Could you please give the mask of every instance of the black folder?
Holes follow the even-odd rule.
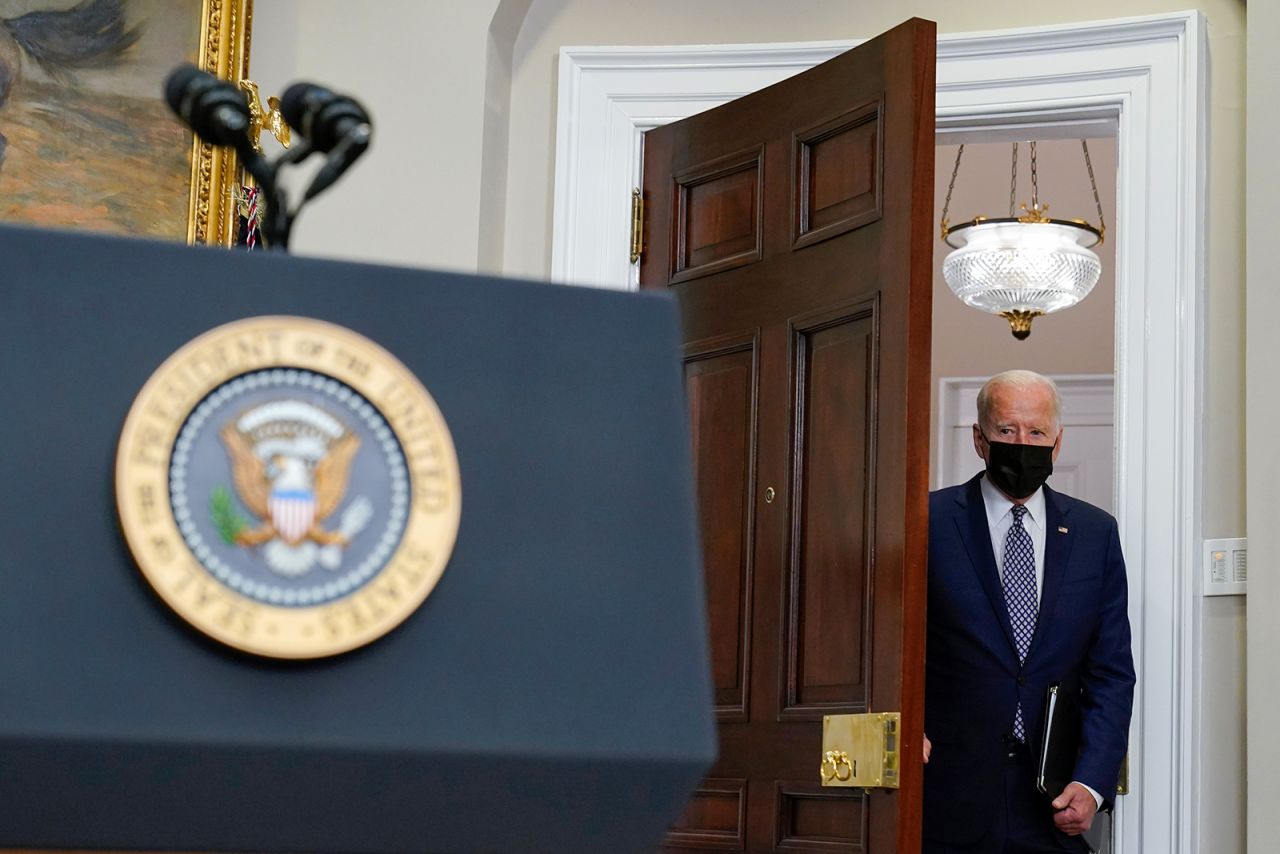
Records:
[[[1039,791],[1051,799],[1056,798],[1072,780],[1079,747],[1081,720],[1078,699],[1062,689],[1059,683],[1053,683],[1047,688],[1043,731],[1037,766],[1036,784]]]
[[[1053,683],[1047,688],[1043,730],[1037,765],[1036,784],[1038,790],[1050,800],[1055,799],[1073,779],[1074,769],[1079,752],[1081,729],[1081,715],[1078,698],[1073,692],[1062,689],[1059,683]],[[1092,853],[1100,850],[1105,821],[1099,812],[1088,832],[1081,835]]]

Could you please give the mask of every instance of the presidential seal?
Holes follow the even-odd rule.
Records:
[[[411,615],[435,587],[449,559],[459,525],[461,502],[459,467],[447,424],[429,393],[404,365],[374,342],[333,324],[296,317],[262,317],[233,322],[202,335],[171,356],[146,383],[127,416],[118,450],[116,476],[117,502],[124,536],[146,580],[169,606],[201,632],[240,650],[276,658],[315,658],[343,653],[379,638]]]

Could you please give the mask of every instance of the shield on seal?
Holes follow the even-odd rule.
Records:
[[[311,490],[287,489],[273,489],[269,496],[268,507],[273,525],[282,538],[292,546],[303,540],[315,521],[316,504],[315,493]]]

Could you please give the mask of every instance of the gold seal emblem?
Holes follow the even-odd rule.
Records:
[[[451,555],[460,521],[461,497],[459,466],[447,424],[429,393],[405,366],[376,343],[337,325],[298,317],[260,317],[235,322],[207,332],[173,354],[145,384],[127,416],[117,452],[116,500],[125,538],[145,578],[167,604],[198,630],[232,647],[272,658],[317,658],[349,651],[381,637],[412,614],[435,587]]]

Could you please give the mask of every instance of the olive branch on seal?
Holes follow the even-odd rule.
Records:
[[[210,499],[210,511],[213,523],[221,539],[228,545],[234,545],[237,535],[249,525],[249,520],[236,511],[231,493],[227,488],[219,486],[212,491]]]

